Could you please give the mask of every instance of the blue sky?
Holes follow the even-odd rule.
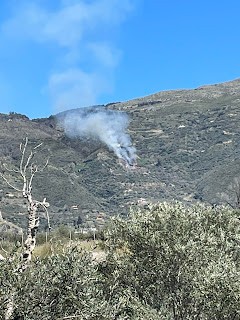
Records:
[[[236,0],[223,1],[207,0],[83,0],[0,0],[0,112],[5,113],[12,111],[25,114],[31,118],[45,117],[63,110],[95,104],[123,101],[168,89],[194,88],[201,85],[218,83],[239,78],[240,64],[240,2]]]

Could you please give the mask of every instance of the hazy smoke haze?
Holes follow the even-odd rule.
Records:
[[[126,113],[118,111],[107,110],[102,107],[97,107],[93,108],[84,108],[67,111],[58,115],[58,119],[61,126],[64,130],[66,135],[70,137],[82,137],[80,138],[88,137],[99,140],[108,146],[108,148],[114,152],[118,158],[124,160],[126,164],[131,166],[135,164],[136,160],[136,150],[132,143],[130,136],[127,132],[129,122],[129,118]]]

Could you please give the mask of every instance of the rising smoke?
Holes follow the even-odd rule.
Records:
[[[124,161],[127,166],[134,166],[136,162],[136,149],[132,144],[131,139],[127,131],[129,123],[129,118],[126,113],[118,111],[108,110],[102,107],[94,107],[92,108],[84,108],[71,110],[58,114],[57,118],[66,135],[71,138],[76,137],[86,138],[88,137],[99,140],[108,146],[108,148],[114,152],[119,159]]]

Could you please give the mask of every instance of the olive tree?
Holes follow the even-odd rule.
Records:
[[[108,295],[109,299],[115,295],[121,295],[121,291],[128,289],[142,304],[146,304],[158,313],[157,319],[191,320],[196,319],[222,319],[235,320],[240,319],[240,228],[239,213],[235,210],[223,207],[212,208],[203,205],[187,206],[179,203],[173,204],[164,203],[156,205],[151,205],[146,209],[134,210],[130,215],[129,219],[115,218],[112,225],[107,234],[107,244],[109,252],[108,262],[103,268],[109,283]]]
[[[224,207],[210,207],[199,205],[190,207],[179,203],[172,204],[162,203],[155,205],[150,205],[146,208],[133,210],[127,219],[114,217],[105,235],[105,250],[107,254],[105,261],[99,262],[94,262],[91,256],[78,250],[77,246],[72,246],[64,252],[59,254],[52,254],[44,258],[37,258],[32,261],[32,267],[27,269],[18,278],[4,260],[2,272],[0,268],[0,292],[7,292],[13,283],[16,289],[15,306],[12,315],[14,319],[29,320],[40,318],[44,320],[55,319],[108,320],[112,319],[119,320],[165,320],[236,320],[240,319],[240,257],[239,253],[240,235],[240,226],[238,212]]]

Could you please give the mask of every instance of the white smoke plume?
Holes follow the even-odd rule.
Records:
[[[127,130],[129,123],[129,118],[127,114],[119,111],[107,110],[102,107],[94,107],[92,108],[87,108],[75,109],[64,112],[57,115],[58,120],[66,135],[70,137],[82,137],[80,138],[88,137],[99,140],[108,146],[108,148],[114,152],[118,158],[124,161],[127,166],[134,166],[136,163],[136,150],[132,143],[130,136],[127,132]]]

